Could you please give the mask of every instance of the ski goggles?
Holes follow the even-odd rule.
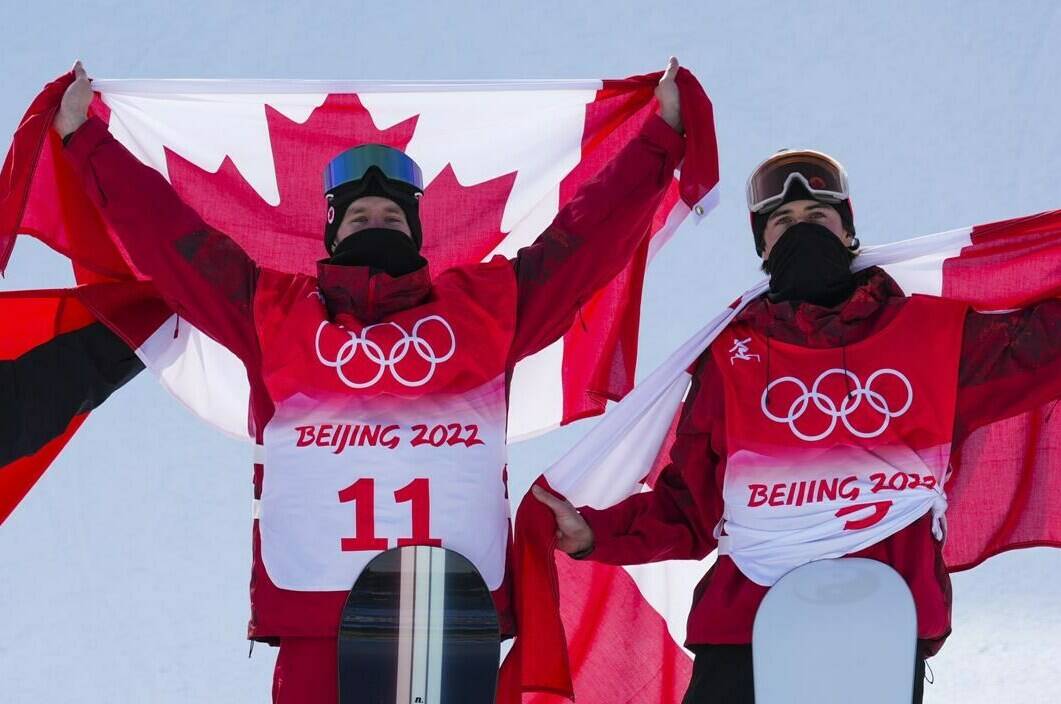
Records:
[[[747,183],[747,204],[752,213],[761,214],[774,210],[784,202],[785,195],[793,183],[800,183],[814,199],[829,203],[837,203],[849,199],[848,182],[846,172],[841,164],[824,153],[808,150],[786,150],[767,159],[754,170]]]
[[[327,165],[324,172],[324,190],[326,194],[343,185],[362,180],[371,168],[377,168],[386,179],[408,185],[418,191],[423,191],[423,179],[421,169],[413,160],[400,150],[378,144],[366,144],[351,148],[334,157]]]

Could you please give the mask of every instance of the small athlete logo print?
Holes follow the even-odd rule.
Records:
[[[731,365],[737,360],[751,360],[760,361],[760,356],[749,351],[748,343],[751,341],[751,336],[742,340],[734,337],[733,346],[729,349]]]

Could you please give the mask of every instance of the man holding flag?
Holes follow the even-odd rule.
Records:
[[[981,267],[971,285],[942,283],[943,296],[909,295],[879,266],[853,271],[859,255],[846,172],[836,160],[819,152],[785,150],[766,159],[749,177],[747,195],[756,250],[770,279],[768,292],[741,300],[690,368],[691,385],[674,424],[667,465],[647,479],[653,490],[636,493],[610,507],[575,507],[538,485],[532,491],[555,515],[557,547],[573,556],[612,565],[630,565],[677,559],[701,559],[717,548],[718,560],[695,589],[685,643],[696,655],[685,702],[753,702],[751,626],[766,591],[789,570],[816,559],[848,556],[875,559],[893,567],[907,582],[916,603],[920,657],[914,699],[921,702],[923,659],[937,652],[950,632],[951,589],[948,571],[968,567],[1001,550],[1030,545],[1058,545],[1059,526],[1046,518],[1059,499],[1039,465],[1053,466],[1051,413],[1061,391],[1061,315],[1056,214],[985,227],[980,242],[974,227],[969,259],[993,256],[997,280]],[[944,556],[948,499],[958,503],[960,528],[948,547],[962,556]],[[975,503],[985,536],[976,536],[967,517]],[[1025,486],[1009,506],[1000,506],[1010,483]],[[969,301],[983,309],[1018,308],[990,315],[970,310]],[[547,473],[550,483],[568,495],[570,487]],[[993,298],[975,296],[993,284],[999,287]],[[588,458],[602,445],[587,437],[587,453]],[[1006,274],[1031,261],[1020,277]],[[1010,456],[992,456],[993,443]],[[996,433],[986,442],[981,432],[990,427]],[[961,279],[960,264],[948,272]]]
[[[250,637],[280,645],[274,681],[276,702],[335,701],[336,635],[345,594],[367,560],[384,548],[408,544],[441,544],[468,556],[493,591],[505,634],[514,631],[508,588],[508,507],[504,477],[506,408],[513,364],[563,336],[583,302],[618,273],[638,249],[684,151],[676,60],[672,59],[656,90],[660,111],[598,177],[583,187],[536,242],[515,256],[431,273],[419,247],[433,233],[420,231],[419,203],[425,189],[418,166],[399,150],[379,145],[358,145],[334,157],[325,170],[325,255],[314,276],[283,273],[258,266],[235,242],[203,221],[156,171],[142,164],[109,134],[101,120],[85,117],[94,93],[80,63],[54,120],[70,165],[131,262],[183,318],[236,354],[246,367],[251,386],[249,426],[262,452],[255,465],[256,516]]]

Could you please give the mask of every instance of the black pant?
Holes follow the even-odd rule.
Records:
[[[694,667],[689,687],[681,704],[754,704],[754,688],[752,651],[750,645],[700,645],[691,647],[695,654]],[[912,704],[922,704],[925,666],[924,658],[916,656],[914,692]]]

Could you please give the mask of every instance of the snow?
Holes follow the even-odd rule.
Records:
[[[850,171],[860,238],[880,242],[1061,207],[1057,176],[1060,43],[1061,9],[1046,1],[1021,3],[1019,13],[988,2],[821,5],[771,2],[638,4],[613,2],[508,4],[388,2],[364,11],[306,2],[71,3],[43,1],[5,4],[0,10],[4,55],[0,123],[9,134],[38,88],[80,56],[94,75],[113,77],[265,77],[373,79],[550,78],[616,77],[656,69],[673,52],[698,73],[715,103],[722,167],[721,205],[700,225],[685,224],[652,263],[646,286],[641,372],[647,371],[758,276],[743,200],[743,178],[760,159],[781,147],[813,146],[837,155]],[[201,426],[145,374],[90,417],[85,427],[0,532],[0,700],[15,704],[46,702],[268,702],[274,650],[259,645],[247,660],[250,475],[245,445]],[[954,579],[954,634],[932,665],[936,683],[927,688],[926,702],[1061,701],[1061,680],[1054,674],[1061,651],[1061,552],[1039,549],[1001,555]],[[60,260],[29,239],[17,245],[3,290],[69,285],[72,280]],[[524,485],[583,432],[590,421],[511,448],[513,488]]]

